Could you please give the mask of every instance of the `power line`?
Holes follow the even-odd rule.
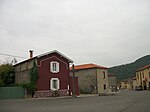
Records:
[[[2,53],[0,53],[0,55],[2,55],[14,57],[26,59],[26,57],[24,57],[13,55]]]

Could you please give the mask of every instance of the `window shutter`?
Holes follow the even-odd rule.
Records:
[[[50,70],[52,73],[53,69],[53,62],[50,62]]]
[[[58,78],[57,82],[58,80],[57,85],[58,83],[57,88],[58,89],[60,89],[60,80]]]
[[[55,71],[59,72],[59,63],[57,61],[57,70]]]

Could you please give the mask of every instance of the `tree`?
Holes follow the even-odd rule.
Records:
[[[30,79],[32,84],[36,85],[36,83],[38,79],[38,73],[37,66],[34,60],[33,64],[33,68],[32,66],[30,74]]]
[[[147,55],[143,57],[138,59],[135,61],[131,63],[123,65],[112,67],[108,69],[108,71],[109,73],[117,75],[117,79],[120,80],[126,79],[130,78],[135,77],[136,70],[142,67],[150,64],[150,55]]]
[[[38,78],[38,71],[37,66],[35,61],[34,61],[32,69],[31,67],[30,76],[30,81],[29,90],[31,93],[35,93],[34,92],[36,89],[36,85]]]
[[[10,64],[4,64],[0,65],[0,87],[13,86],[15,82],[15,72],[14,67]]]

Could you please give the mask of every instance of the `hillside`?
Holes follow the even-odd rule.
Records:
[[[116,74],[117,75],[117,79],[120,80],[126,79],[131,77],[131,78],[135,76],[135,72],[137,69],[149,64],[150,64],[150,55],[146,55],[146,56],[140,58],[135,61],[135,62],[123,65],[121,65],[109,68],[108,71],[108,72],[112,74]]]

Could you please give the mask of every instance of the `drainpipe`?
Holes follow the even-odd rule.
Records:
[[[74,97],[76,97],[76,93],[75,82],[75,76],[74,63],[72,66],[72,71],[73,75],[72,80],[72,91],[73,89],[72,93],[73,91],[72,97],[76,98]]]
[[[97,67],[96,70],[96,91],[98,95],[98,78],[97,71]]]

